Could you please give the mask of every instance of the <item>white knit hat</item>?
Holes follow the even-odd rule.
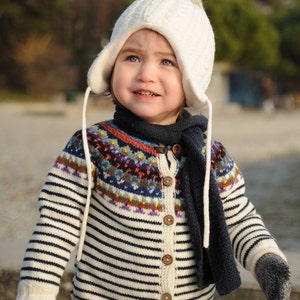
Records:
[[[99,54],[90,68],[88,74],[88,84],[93,92],[100,95],[109,89],[112,70],[119,52],[126,41],[133,33],[141,29],[151,29],[163,35],[169,42],[174,52],[181,71],[183,76],[183,84],[187,106],[198,108],[203,108],[208,100],[205,93],[211,78],[213,66],[215,49],[214,36],[212,28],[208,18],[204,10],[200,0],[136,0],[126,9],[117,21],[114,27],[110,41]]]
[[[92,177],[91,161],[86,133],[86,109],[89,95],[91,91],[97,94],[102,94],[109,91],[112,71],[119,52],[128,38],[135,32],[141,29],[150,29],[159,33],[167,39],[171,46],[175,54],[180,69],[182,73],[183,86],[187,106],[199,109],[208,108],[208,124],[207,128],[206,155],[206,168],[204,186],[203,204],[204,208],[204,239],[203,243],[206,248],[209,246],[209,233],[210,229],[209,212],[209,189],[211,150],[212,104],[205,93],[211,78],[213,68],[215,49],[214,34],[211,25],[203,7],[201,0],[136,0],[126,9],[117,21],[115,25],[109,42],[97,56],[89,70],[88,75],[88,87],[85,93],[82,116],[82,131],[84,151],[87,165],[88,185],[88,192],[84,214],[82,222],[80,238],[77,256],[78,262],[81,258],[85,235],[91,195]]]

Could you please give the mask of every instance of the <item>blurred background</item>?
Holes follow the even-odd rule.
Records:
[[[95,55],[102,49],[110,35],[114,22],[119,15],[132,0],[55,0],[51,1],[43,0],[0,0],[0,100],[7,99],[7,95],[22,98],[28,96],[46,100],[62,92],[70,100],[75,97],[75,92],[82,91],[86,88],[86,73]],[[293,96],[288,105],[299,104],[300,52],[300,0],[216,0],[212,1],[204,0],[204,4],[213,25],[216,37],[216,70],[220,69],[226,77],[228,88],[226,101],[240,104],[244,106],[257,107],[262,105],[264,94],[263,78],[268,77],[275,83],[277,96],[276,106],[287,105],[285,95]]]
[[[50,167],[73,133],[81,127],[81,114],[82,94],[86,87],[86,75],[89,67],[95,57],[108,41],[114,23],[120,14],[132,1],[121,0],[0,0],[0,192],[0,300],[14,299],[18,278],[18,272],[27,243],[38,215],[38,195]],[[300,270],[300,90],[300,0],[202,0],[214,29],[216,40],[216,61],[211,82],[207,92],[214,105],[213,131],[216,138],[224,143],[242,170],[246,179],[248,197],[253,202],[282,249],[289,254],[293,253],[292,264],[295,270]],[[88,124],[112,117],[113,107],[110,101],[97,97],[91,97],[88,109]],[[293,285],[297,287],[300,298],[300,272],[293,274]]]

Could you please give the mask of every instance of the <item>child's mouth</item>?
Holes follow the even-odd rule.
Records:
[[[138,95],[153,97],[159,96],[159,95],[149,91],[135,91],[134,93]]]

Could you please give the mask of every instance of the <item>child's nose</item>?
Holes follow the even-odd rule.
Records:
[[[147,82],[156,80],[155,79],[155,67],[153,64],[149,63],[142,63],[139,68],[137,75],[137,80],[140,81]]]

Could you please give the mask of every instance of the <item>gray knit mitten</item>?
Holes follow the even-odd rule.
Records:
[[[256,277],[259,284],[266,296],[267,300],[289,300],[291,291],[290,272],[289,266],[287,264],[280,256],[272,254],[266,254],[261,257],[258,261],[256,265],[255,272]]]

